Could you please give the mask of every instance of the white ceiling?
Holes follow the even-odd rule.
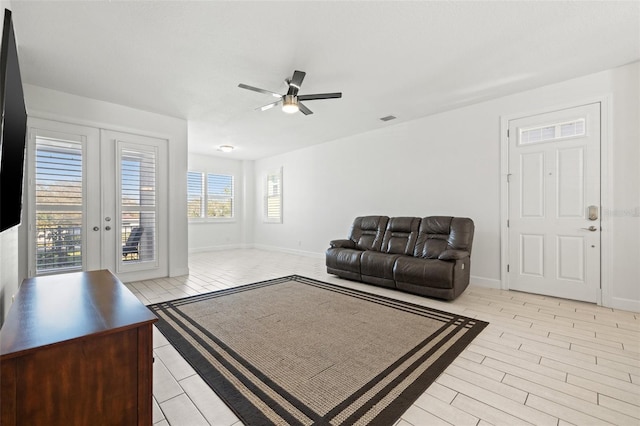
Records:
[[[256,159],[367,131],[408,120],[626,64],[640,59],[640,2],[556,1],[507,2],[363,1],[282,2],[206,1],[153,2],[39,1],[12,0],[23,82],[189,120],[189,151],[240,159]],[[307,101],[314,115],[287,115],[277,108],[262,112],[254,109],[272,101],[273,97],[237,88],[239,82],[282,93],[285,89],[284,81],[296,69],[308,72],[299,94],[343,91],[343,99]],[[238,147],[229,155],[216,150],[223,143]],[[378,118],[392,114],[399,119],[384,124]]]

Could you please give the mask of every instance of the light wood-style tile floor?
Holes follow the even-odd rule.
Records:
[[[397,426],[446,425],[608,425],[640,425],[640,314],[601,307],[590,304],[536,295],[471,286],[454,302],[439,301],[340,279],[325,272],[324,259],[251,249],[201,253],[190,255],[190,276],[133,282],[126,285],[146,304],[153,303],[294,274],[305,276],[484,320],[491,323],[397,422]],[[158,331],[154,329],[154,424],[180,426],[203,425],[238,426],[242,424]]]

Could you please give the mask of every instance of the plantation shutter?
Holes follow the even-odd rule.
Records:
[[[229,175],[213,174],[207,174],[207,217],[220,218],[233,218],[234,214],[234,207],[233,203],[234,197],[234,185],[233,176]]]
[[[188,218],[200,218],[204,217],[204,174],[200,172],[188,172],[187,177],[187,184]]]
[[[37,136],[35,147],[35,184],[36,188],[35,203],[36,229],[36,274],[81,270],[83,265],[83,190],[84,186],[83,159],[83,147],[81,141],[71,141]]]
[[[267,174],[265,196],[265,221],[267,222],[282,223],[282,168],[277,171],[273,172]]]
[[[156,168],[157,152],[152,148],[145,148],[119,143],[120,173],[120,225],[121,239],[123,246],[121,260],[128,263],[156,262],[157,258],[157,213],[158,208],[156,188],[157,172]]]

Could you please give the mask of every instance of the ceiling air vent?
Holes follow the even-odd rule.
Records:
[[[381,118],[379,119],[384,122],[385,122],[393,120],[398,118],[392,115],[389,115]]]

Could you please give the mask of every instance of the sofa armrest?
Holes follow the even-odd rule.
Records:
[[[346,239],[337,239],[339,240],[334,240],[330,241],[330,247],[333,248],[355,248],[355,244],[353,241]]]
[[[463,259],[467,257],[469,257],[470,253],[468,251],[464,250],[455,250],[449,249],[451,250],[446,250],[441,253],[438,258],[440,260],[458,260]]]

